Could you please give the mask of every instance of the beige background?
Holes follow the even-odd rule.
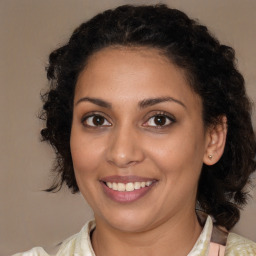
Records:
[[[0,256],[9,255],[15,252],[26,250],[34,246],[40,245],[52,252],[55,245],[80,229],[86,220],[92,216],[88,207],[80,195],[72,195],[65,189],[57,194],[49,194],[41,191],[50,183],[51,178],[49,170],[54,156],[50,148],[45,143],[40,143],[39,132],[42,125],[37,117],[41,104],[39,95],[41,90],[47,86],[44,68],[47,63],[47,57],[49,53],[67,39],[75,27],[98,12],[108,8],[127,3],[155,3],[159,1],[97,0],[0,0],[0,83],[1,87],[0,102],[1,119],[0,124],[0,152]],[[248,93],[254,102],[256,102],[256,75],[255,71],[256,57],[256,0],[167,0],[162,2],[185,11],[192,17],[197,18],[211,29],[223,43],[231,44],[237,50],[238,64],[246,78]],[[235,229],[235,231],[256,241],[256,202],[255,195],[242,215],[242,219]],[[254,127],[256,126],[255,115],[254,111]],[[256,194],[254,189],[252,193]]]

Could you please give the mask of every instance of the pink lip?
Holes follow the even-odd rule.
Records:
[[[156,183],[156,180],[151,178],[140,177],[136,176],[110,176],[103,179],[101,179],[101,183],[104,193],[111,199],[116,202],[121,203],[128,203],[133,202],[141,198],[147,194],[152,188]],[[108,182],[114,182],[119,183],[117,182],[125,183],[125,184],[129,182],[142,182],[144,181],[154,181],[151,185],[137,190],[131,191],[122,191],[122,192],[115,190],[110,189],[105,183]]]
[[[117,182],[123,183],[136,182],[153,181],[155,181],[155,179],[144,177],[136,176],[130,175],[132,176],[123,176],[113,175],[115,176],[110,176],[102,178],[101,181],[106,182],[114,182],[119,183]]]

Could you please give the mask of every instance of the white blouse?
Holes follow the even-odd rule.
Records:
[[[95,256],[92,246],[90,238],[90,233],[95,227],[95,223],[93,220],[86,223],[86,225],[82,228],[80,232],[72,236],[63,242],[59,250],[55,256]],[[256,243],[237,235],[233,233],[229,233],[225,250],[225,256],[256,256]],[[209,254],[210,245],[213,229],[213,224],[212,220],[210,216],[208,216],[203,229],[199,237],[194,246],[190,252],[187,256],[220,255],[219,252],[213,254]],[[36,247],[26,252],[14,254],[13,256],[50,256],[42,247]]]

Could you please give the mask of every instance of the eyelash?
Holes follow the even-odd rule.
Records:
[[[177,121],[176,120],[176,119],[168,113],[164,112],[158,112],[153,115],[150,116],[147,120],[142,126],[152,128],[161,129],[168,127]],[[90,128],[94,128],[109,127],[113,125],[101,114],[99,113],[90,113],[90,114],[83,117],[82,118],[81,123],[86,127]],[[157,118],[155,117],[165,118],[165,123],[168,122],[168,124],[158,125],[147,125],[150,121],[152,119]],[[92,122],[98,120],[94,120],[92,119],[96,117],[102,119],[97,121],[103,121],[103,123],[98,125],[94,123],[94,126]],[[86,124],[87,121],[88,123],[88,119],[91,124]],[[107,123],[107,124],[104,123],[108,122]],[[91,120],[89,119],[92,118]]]
[[[168,113],[164,112],[158,112],[154,114],[154,115],[147,119],[147,120],[146,124],[149,123],[149,122],[151,119],[155,119],[156,117],[160,117],[165,119],[165,123],[168,122],[169,122],[168,124],[158,125],[157,124],[155,125],[145,125],[145,123],[142,125],[145,126],[147,126],[151,128],[161,129],[171,126],[174,122],[175,124],[176,120],[173,116]]]
[[[90,113],[89,115],[83,116],[81,122],[85,127],[92,128],[103,127],[107,127],[112,126],[111,124],[102,114],[98,113]],[[89,120],[92,122],[93,122],[93,118],[95,118],[96,117],[101,118],[104,122],[103,125],[89,125],[85,123]],[[104,125],[104,123],[107,121],[110,125]],[[92,120],[89,119],[92,118]]]

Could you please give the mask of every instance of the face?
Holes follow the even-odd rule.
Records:
[[[202,101],[189,86],[183,71],[174,65],[154,49],[107,48],[95,53],[90,59],[86,67],[79,76],[75,90],[73,119],[71,135],[71,151],[76,178],[80,191],[92,208],[97,222],[124,231],[140,231],[147,230],[178,216],[194,213],[198,181],[207,145],[207,133],[204,128],[202,117]]]

